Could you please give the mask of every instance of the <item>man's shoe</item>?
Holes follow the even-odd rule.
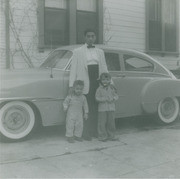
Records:
[[[67,141],[70,143],[74,143],[75,142],[73,137],[67,137]]]
[[[107,140],[112,141],[119,141],[119,138],[110,138]]]
[[[82,138],[85,140],[90,141],[93,139],[91,137],[87,136]]]
[[[99,139],[99,141],[106,142],[108,140],[106,139]]]
[[[80,142],[82,142],[84,140],[80,137],[74,136],[74,139]]]

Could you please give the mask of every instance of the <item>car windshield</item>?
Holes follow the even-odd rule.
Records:
[[[43,68],[53,68],[64,69],[65,67],[72,55],[72,52],[67,50],[57,50],[53,52],[52,52],[45,61],[40,67]]]

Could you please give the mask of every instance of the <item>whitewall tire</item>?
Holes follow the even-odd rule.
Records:
[[[30,106],[26,103],[19,101],[12,101],[14,102],[9,102],[4,105],[0,110],[0,132],[5,138],[17,140],[17,139],[21,139],[29,135],[34,127],[35,123],[35,116],[34,112]]]
[[[179,107],[180,109],[179,103],[177,99],[178,98],[172,97],[168,97],[163,99],[159,102],[158,107],[158,119],[160,123],[165,124],[169,124],[175,122],[179,115],[179,109],[180,111]]]

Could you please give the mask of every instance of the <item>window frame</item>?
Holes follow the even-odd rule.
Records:
[[[95,16],[96,22],[94,23],[96,23],[95,27],[97,28],[93,30],[97,31],[96,32],[96,34],[97,40],[96,38],[96,43],[99,43],[99,39],[98,38],[99,34],[98,30],[97,26],[98,28],[98,0],[95,0],[96,10],[94,11],[88,10],[90,11],[86,10],[78,9],[77,7],[76,12],[76,26],[77,24],[76,29],[76,43],[78,44],[81,44],[81,42],[79,43],[78,34],[78,22],[79,24],[78,16],[78,12],[79,14],[83,13],[81,14],[86,14],[90,15]]]
[[[45,45],[45,31],[44,27],[45,23],[44,21],[45,15],[45,0],[38,0],[38,13],[37,18],[38,30],[38,46],[39,52],[44,52],[45,49],[50,49],[48,48],[54,49],[60,46],[62,45],[56,45],[48,46],[50,45]],[[76,20],[77,13],[76,15],[77,7],[77,1],[75,0],[67,0],[67,13],[68,20],[67,24],[68,28],[68,45],[78,44],[77,43],[77,38],[76,26],[77,18]],[[97,33],[98,37],[97,41],[100,43],[103,43],[103,0],[97,0],[97,12],[96,10],[97,15],[97,19],[98,27],[97,26],[98,31]]]
[[[97,19],[98,15],[96,10],[96,12],[94,12],[81,10],[77,10],[76,13],[76,18],[77,16],[76,21],[77,22],[76,25],[78,25],[78,20],[79,22],[78,17],[78,13],[82,13],[92,15],[94,15],[96,18]],[[82,44],[78,42],[79,38],[78,40],[78,26],[76,26],[76,43],[78,44]],[[99,33],[98,33],[97,29],[96,30],[95,28],[96,33],[96,37],[97,37],[96,41],[98,44],[99,40],[98,37]],[[96,28],[97,28],[98,22],[97,20],[96,21]]]
[[[162,41],[161,39],[162,46],[162,50],[150,50],[149,45],[149,37],[150,39],[149,34],[149,0],[146,0],[146,53],[151,54],[160,54],[161,56],[168,55],[166,54],[171,55],[179,56],[180,51],[179,48],[180,39],[179,38],[179,31],[180,33],[179,27],[179,23],[178,19],[180,14],[179,13],[179,2],[178,0],[174,0],[176,4],[176,40],[177,38],[176,45],[176,51],[172,52],[170,51],[166,51],[165,48],[165,33],[164,35],[165,28],[166,27],[162,26]],[[163,0],[160,1],[163,2]],[[161,21],[162,23],[162,18]],[[162,6],[161,7],[162,9]]]
[[[67,22],[68,16],[68,10],[67,9],[57,8],[48,7],[44,7],[44,14],[47,8],[47,10],[50,10],[59,11],[59,13],[63,13],[66,14],[66,20]],[[45,40],[46,36],[45,31],[45,22],[44,24],[44,46],[48,47],[46,48],[51,48],[52,46],[55,47],[55,48],[61,46],[59,45],[46,44]],[[69,30],[68,23],[66,22],[64,29],[65,28],[68,32]],[[63,43],[60,45],[67,45],[69,42],[69,36],[67,35],[68,36],[64,38],[67,38],[67,44],[63,44]],[[44,23],[45,21],[45,13],[44,15]]]

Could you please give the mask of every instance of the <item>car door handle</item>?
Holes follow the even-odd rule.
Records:
[[[123,78],[127,75],[123,74],[117,74],[117,77],[121,77]]]

